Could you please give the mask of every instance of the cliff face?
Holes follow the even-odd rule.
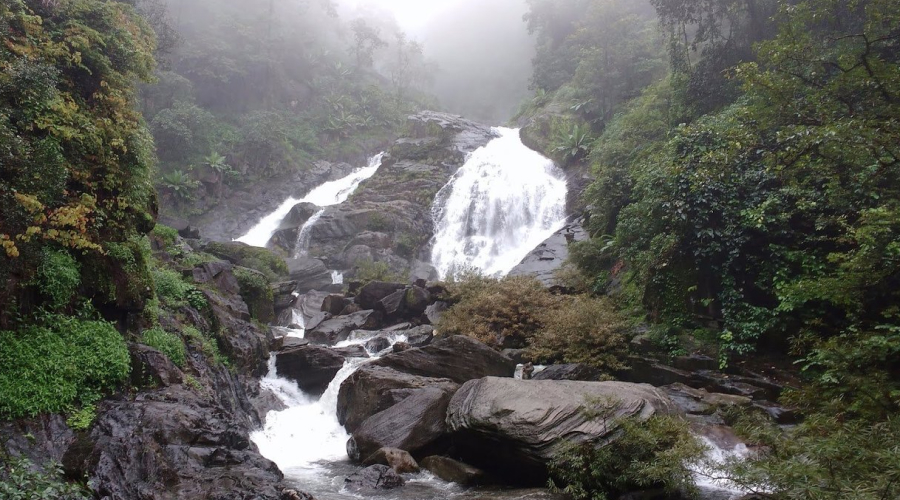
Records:
[[[62,463],[67,477],[88,483],[93,492],[101,498],[128,500],[187,499],[281,499],[283,494],[282,475],[274,463],[262,457],[248,435],[260,427],[267,411],[281,406],[273,394],[261,393],[258,378],[265,373],[269,352],[266,334],[252,319],[235,272],[245,271],[226,261],[209,260],[193,267],[198,257],[183,240],[177,240],[174,245],[180,253],[175,257],[157,241],[155,258],[182,272],[203,296],[189,304],[158,309],[159,328],[179,336],[185,347],[185,361],[178,367],[163,352],[135,342],[139,339],[130,335],[131,376],[123,389],[97,404],[96,418],[86,431],[72,430],[62,415],[49,415],[0,424],[0,455],[25,456],[38,466],[51,461]]]
[[[309,255],[324,260],[329,268],[351,270],[362,261],[384,262],[394,272],[425,278],[435,278],[434,270],[421,261],[427,260],[427,245],[433,233],[432,204],[437,193],[464,163],[468,154],[485,145],[496,136],[491,128],[450,114],[431,112],[423,112],[409,117],[406,137],[397,140],[384,157],[381,168],[372,178],[362,183],[354,195],[344,203],[327,209],[312,231]]]

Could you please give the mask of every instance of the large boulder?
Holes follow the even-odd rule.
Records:
[[[348,339],[349,335],[355,330],[360,329],[374,329],[381,325],[381,313],[369,310],[352,313],[346,316],[340,316],[325,320],[315,326],[307,330],[305,337],[313,343],[327,345],[333,345],[337,343]]]
[[[512,377],[516,366],[513,361],[475,339],[463,336],[453,336],[432,343],[424,347],[411,349],[398,353],[387,355],[374,362],[378,366],[383,366],[407,373],[429,377],[447,378],[459,383],[488,376]]]
[[[434,387],[422,389],[395,405],[365,420],[352,434],[347,444],[347,452],[351,459],[356,460],[364,459],[384,447],[404,449],[414,456],[433,450],[447,433],[445,419],[452,392]]]
[[[337,411],[338,420],[349,432],[353,432],[368,418],[395,405],[423,388],[435,387],[448,392],[454,392],[459,386],[447,378],[432,378],[412,375],[370,363],[361,367],[342,383],[338,394]]]
[[[341,353],[323,347],[311,345],[301,345],[283,350],[276,355],[276,369],[278,374],[284,377],[295,381],[304,392],[315,394],[323,393],[339,370],[343,367],[345,358]]]
[[[617,420],[626,417],[647,419],[656,414],[678,414],[678,408],[663,392],[649,385],[615,382],[545,381],[521,380],[487,377],[464,384],[451,400],[447,415],[447,423],[452,431],[455,450],[466,461],[513,482],[523,484],[538,484],[546,478],[546,465],[565,444],[593,442],[616,439]],[[604,419],[592,419],[585,415],[585,407],[599,405],[605,406]]]
[[[304,257],[292,259],[286,259],[290,279],[297,282],[296,291],[302,294],[314,290],[328,290],[332,285],[333,281],[331,273],[321,260]]]
[[[356,302],[364,309],[374,309],[379,306],[382,300],[395,293],[406,288],[406,285],[399,283],[393,283],[377,281],[373,281],[363,286],[356,298]]]

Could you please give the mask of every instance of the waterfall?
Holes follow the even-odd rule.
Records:
[[[279,227],[281,223],[295,205],[302,202],[310,203],[322,207],[330,206],[342,203],[355,191],[361,182],[373,176],[381,165],[384,152],[370,158],[367,166],[356,170],[345,177],[334,181],[327,182],[317,187],[301,199],[289,198],[274,211],[263,218],[245,234],[235,240],[252,246],[265,247]],[[321,210],[304,224],[300,231],[300,239],[306,238],[305,244],[308,248],[310,229],[321,216],[323,211]],[[303,241],[298,241],[298,248],[294,251],[300,255],[307,248],[302,246]]]
[[[432,263],[444,279],[468,268],[474,268],[487,275],[505,275],[529,253],[564,224],[567,187],[563,173],[552,161],[525,146],[520,140],[518,129],[494,128],[500,136],[472,153],[464,165],[438,193],[432,211],[436,229],[431,258]]]
[[[265,419],[264,428],[251,434],[251,439],[258,447],[262,455],[276,463],[287,476],[297,480],[307,480],[311,477],[328,476],[323,470],[329,463],[348,459],[345,445],[350,436],[337,420],[337,399],[341,384],[362,365],[392,351],[388,348],[380,353],[370,353],[372,358],[349,358],[320,398],[304,394],[293,381],[278,376],[275,364],[275,353],[270,357],[268,374],[261,380],[261,388],[272,390],[286,406],[286,410],[269,412]],[[364,344],[379,332],[356,331],[347,340],[339,343],[334,347],[342,347]],[[401,331],[388,336],[390,344],[407,340],[406,335]]]

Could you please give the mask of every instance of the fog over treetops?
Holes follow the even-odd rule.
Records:
[[[495,125],[502,124],[509,120],[523,100],[530,96],[529,83],[532,71],[531,62],[535,52],[534,38],[529,33],[523,17],[528,11],[526,0],[493,0],[489,2],[474,0],[447,0],[431,2],[419,2],[380,0],[344,0],[341,6],[341,15],[350,18],[379,10],[396,18],[400,28],[412,38],[422,43],[425,56],[433,63],[431,92],[438,97],[441,108],[465,117]]]

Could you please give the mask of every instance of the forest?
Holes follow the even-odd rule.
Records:
[[[646,340],[664,361],[704,355],[726,376],[745,366],[776,368],[790,377],[778,403],[799,416],[787,426],[751,410],[716,409],[753,452],[718,465],[716,472],[754,499],[883,500],[900,498],[900,1],[888,0],[521,0],[479,19],[480,5],[438,20],[426,43],[406,32],[390,11],[371,4],[354,8],[333,0],[3,0],[0,7],[0,423],[3,438],[57,414],[75,441],[95,433],[111,402],[140,401],[145,387],[135,380],[136,345],[152,347],[175,365],[195,394],[225,392],[222,380],[263,379],[266,364],[232,330],[271,331],[280,285],[296,277],[291,255],[224,242],[204,242],[158,223],[158,219],[194,221],[215,215],[256,186],[275,186],[310,174],[321,161],[359,165],[380,150],[401,158],[447,170],[453,162],[428,148],[445,140],[420,135],[408,117],[447,106],[521,130],[522,143],[555,161],[569,180],[568,220],[582,220],[586,238],[574,243],[552,289],[518,276],[483,276],[474,271],[434,280],[448,309],[435,325],[435,337],[469,336],[499,351],[516,338],[537,364],[581,364],[601,372],[603,381],[619,378]],[[547,464],[550,489],[578,499],[614,500],[638,490],[664,491],[654,498],[676,499],[698,494],[687,468],[703,451],[679,419],[622,422],[622,438],[613,444],[566,448]],[[87,480],[101,461],[95,453],[82,469],[36,463],[36,456],[0,447],[0,499],[120,498]],[[408,280],[376,257],[353,267],[359,285]],[[415,183],[431,175],[412,170],[388,182],[364,184],[349,200],[382,200],[394,181]],[[463,35],[454,47],[455,22],[487,37],[489,20],[508,11],[503,26],[524,25],[529,37],[506,26],[487,42]],[[197,280],[198,270],[226,260],[235,286]],[[514,75],[531,58],[529,94],[509,117],[504,110],[521,90]],[[402,236],[410,267],[425,259],[429,237]],[[390,218],[370,220],[355,242],[389,237]],[[237,323],[223,317],[233,294],[247,312]],[[480,46],[497,47],[471,59],[461,55]],[[439,187],[421,196],[438,203]]]

